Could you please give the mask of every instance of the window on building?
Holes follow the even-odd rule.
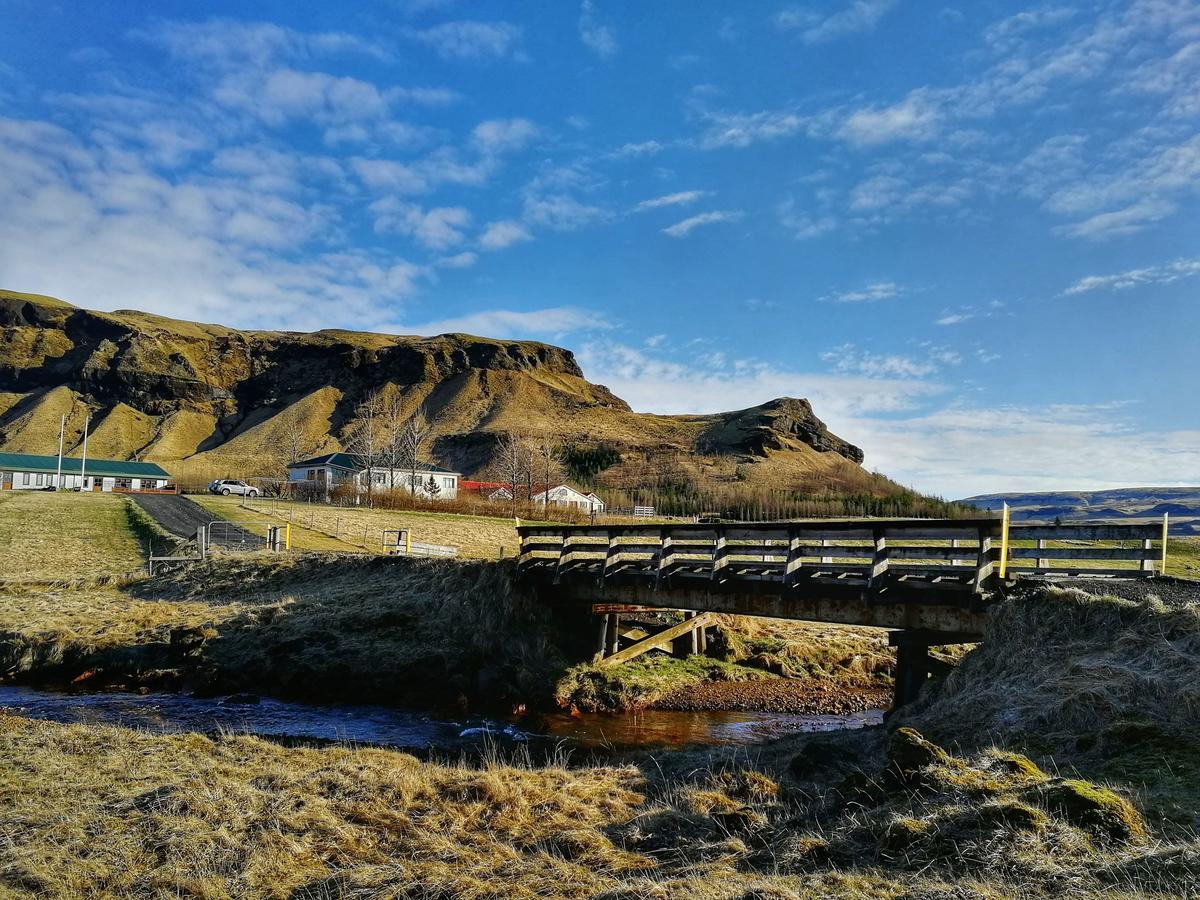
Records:
[[[444,488],[451,489],[455,488],[455,483],[453,478],[442,478],[442,484]]]
[[[311,481],[315,481],[317,476],[316,474],[317,470],[313,469],[308,469],[306,475],[306,480]]]
[[[43,486],[44,482],[44,475],[40,473],[36,475],[36,486]]]
[[[31,484],[31,473],[25,472],[27,473],[22,473],[22,483],[27,486]]]

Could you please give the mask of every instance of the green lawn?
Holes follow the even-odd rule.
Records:
[[[0,581],[59,580],[134,572],[144,564],[145,556],[136,529],[138,524],[126,498],[116,494],[26,491],[11,491],[0,494]]]

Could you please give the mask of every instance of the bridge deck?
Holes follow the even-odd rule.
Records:
[[[1157,525],[1010,526],[1006,520],[990,518],[961,520],[828,520],[718,525],[522,526],[518,570],[521,578],[551,586],[562,599],[600,599],[653,606],[977,635],[982,627],[984,606],[1002,581],[1026,577],[1139,577],[1152,575],[1163,550],[1153,547],[1163,530]]]

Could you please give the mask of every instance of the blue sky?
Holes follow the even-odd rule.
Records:
[[[0,0],[0,286],[55,295],[94,309],[134,308],[245,327],[301,329],[336,327],[424,334],[452,331],[548,340],[574,349],[589,379],[607,384],[639,410],[676,413],[744,408],[783,395],[808,397],[833,430],[864,447],[868,465],[920,489],[955,496],[984,491],[1200,483],[1200,402],[1195,399],[1200,322],[1200,4],[1175,0],[1059,5],[982,2],[949,6],[890,0],[813,4],[395,1],[366,5],[192,2],[55,4]]]

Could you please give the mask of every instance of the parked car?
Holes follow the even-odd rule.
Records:
[[[224,495],[229,495],[233,494],[251,497],[256,497],[260,495],[259,489],[242,481],[236,480],[214,480],[208,487],[210,493]]]

